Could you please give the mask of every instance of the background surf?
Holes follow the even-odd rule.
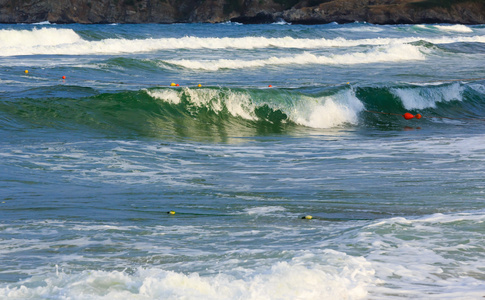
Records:
[[[297,26],[286,24],[254,25],[225,24],[123,25],[60,25],[44,23],[33,25],[0,25],[0,298],[21,299],[371,299],[415,298],[482,299],[485,246],[483,242],[485,151],[484,141],[485,117],[485,26],[433,25],[379,26],[368,24]],[[423,119],[404,120],[402,113],[423,114]],[[313,220],[300,219],[312,214]]]

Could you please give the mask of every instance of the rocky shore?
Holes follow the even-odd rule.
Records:
[[[343,23],[354,22],[367,22],[375,24],[455,23],[464,24],[485,24],[485,1],[481,0],[0,0],[0,23],[34,23],[46,21],[53,23],[80,23],[84,24],[115,23],[214,23],[230,21],[244,23],[269,23],[282,21],[294,24],[321,24],[333,22]]]

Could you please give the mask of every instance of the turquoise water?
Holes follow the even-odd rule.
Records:
[[[482,299],[485,294],[485,143],[485,26],[435,25],[380,26],[359,23],[304,26],[285,24],[251,25],[223,24],[76,25],[34,24],[0,25],[0,299],[13,299]],[[404,120],[405,112],[424,116],[420,119]]]

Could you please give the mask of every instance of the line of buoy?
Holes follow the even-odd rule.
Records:
[[[301,218],[301,219],[308,220],[312,220],[313,218],[314,217],[310,215],[306,215],[302,217]],[[177,213],[173,210],[169,210],[171,211],[167,211],[166,214],[170,215],[174,215]],[[199,214],[190,214],[193,215],[201,215]]]
[[[172,87],[180,87],[180,84],[172,82],[170,85]],[[202,84],[198,84],[197,87],[201,88],[202,86]]]
[[[24,70],[25,75],[26,74],[29,74],[29,70]],[[66,79],[66,76],[64,76],[60,77],[64,80]]]
[[[408,112],[402,114],[385,112],[381,112],[368,110],[364,110],[364,112],[372,113],[377,114],[391,115],[400,116],[407,120],[410,120],[414,118],[416,119],[427,118],[437,118],[455,120],[474,120],[485,121],[485,119],[481,118],[457,118],[438,116],[423,116],[419,113],[414,115]]]

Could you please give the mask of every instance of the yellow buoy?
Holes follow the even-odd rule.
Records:
[[[168,212],[167,213],[167,214],[174,215],[175,213],[176,212],[172,210]]]
[[[27,73],[30,71],[26,70],[24,72],[25,74],[29,74]]]
[[[311,215],[307,215],[303,217],[302,218],[302,219],[311,220],[313,217]]]
[[[176,84],[175,83],[171,83],[170,86],[176,86]]]
[[[200,84],[198,84],[198,87],[202,87],[202,85]]]

